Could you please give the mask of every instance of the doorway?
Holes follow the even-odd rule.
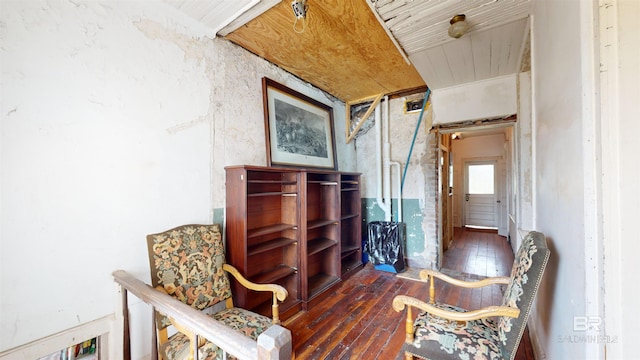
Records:
[[[491,233],[508,247],[509,220],[515,207],[510,204],[511,195],[514,188],[512,185],[514,166],[511,162],[514,150],[513,137],[513,123],[504,123],[494,126],[477,126],[457,127],[453,129],[438,129],[438,162],[437,166],[439,187],[438,202],[438,216],[440,259],[448,249],[455,248],[458,234],[470,234],[459,230],[467,229]]]
[[[463,226],[467,227],[487,229],[497,229],[497,208],[496,203],[501,201],[497,199],[496,175],[497,161],[466,161],[464,164],[464,177],[465,197],[462,203],[463,211]]]

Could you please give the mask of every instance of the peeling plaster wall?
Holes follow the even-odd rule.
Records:
[[[436,266],[438,249],[437,244],[436,200],[437,180],[435,176],[436,153],[435,136],[428,134],[427,122],[424,118],[418,131],[406,174],[402,197],[403,201],[403,221],[406,225],[406,255],[410,267],[432,268]],[[356,141],[358,171],[363,173],[362,195],[363,199],[363,237],[367,237],[367,224],[372,221],[384,221],[384,213],[378,206],[376,200],[376,173],[375,154],[376,148],[375,129],[371,128],[367,133],[357,136]],[[404,114],[404,98],[390,100],[390,125],[391,159],[402,164],[401,172],[404,172],[411,144],[419,117],[419,113]],[[397,219],[397,179],[395,169],[392,175],[393,220]]]
[[[334,107],[338,163],[341,170],[356,171],[355,147],[344,143],[344,104],[263,60],[223,40],[202,37],[206,30],[160,1],[123,2],[73,1],[0,1],[1,78],[0,209],[0,352],[109,314],[115,310],[114,286],[110,273],[121,268],[149,283],[146,234],[162,231],[181,224],[223,222],[225,201],[224,166],[242,164],[266,165],[261,76],[267,76]],[[130,302],[133,359],[145,358],[150,351],[150,309],[134,297]]]

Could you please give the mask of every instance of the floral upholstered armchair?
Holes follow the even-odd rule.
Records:
[[[515,257],[510,277],[495,277],[473,282],[457,280],[434,270],[421,270],[420,275],[421,280],[430,282],[430,298],[429,303],[403,295],[396,296],[393,301],[393,306],[396,311],[402,311],[407,306],[406,339],[402,349],[407,360],[416,357],[426,359],[513,359],[525,329],[531,306],[539,285],[550,254],[544,235],[538,232],[530,232],[523,241]],[[501,305],[469,311],[453,306],[435,302],[434,278],[438,278],[454,285],[469,288],[477,288],[492,284],[507,284]],[[412,306],[421,310],[414,321],[412,314]]]
[[[147,236],[152,283],[154,288],[177,299],[194,308],[205,311],[209,315],[229,327],[230,331],[237,331],[254,340],[273,324],[279,324],[278,301],[282,301],[289,295],[283,287],[273,284],[254,284],[245,279],[231,266],[225,263],[225,254],[219,224],[211,225],[185,225],[160,233]],[[178,321],[166,317],[155,311],[156,335],[155,340],[160,358],[165,360],[194,359],[194,347],[197,337],[181,326]],[[240,308],[233,307],[232,295],[227,272],[231,273],[243,286],[258,291],[271,291],[273,294],[272,319]],[[225,358],[222,350],[212,343],[198,339],[198,358],[208,360]],[[167,326],[173,326],[179,331],[168,337]]]

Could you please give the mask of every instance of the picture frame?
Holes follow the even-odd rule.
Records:
[[[271,167],[276,166],[303,168],[312,168],[336,170],[337,166],[335,146],[334,121],[332,107],[268,78],[262,77],[267,165]]]

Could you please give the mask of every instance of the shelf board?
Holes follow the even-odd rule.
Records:
[[[268,234],[296,228],[296,225],[290,224],[276,224],[272,225],[253,229],[247,230],[247,237],[255,237]]]
[[[273,240],[256,245],[248,247],[247,252],[249,256],[258,254],[269,251],[274,249],[281,248],[288,245],[297,243],[297,240],[293,239],[285,238],[278,238]]]
[[[342,216],[341,219],[342,220],[346,220],[357,217],[358,216],[360,215],[356,213],[357,214],[347,214]]]
[[[323,273],[318,273],[308,279],[308,283],[309,295],[310,298],[320,293],[325,289],[335,283],[339,281],[339,277]]]
[[[272,318],[272,309],[273,301],[271,296],[269,299],[256,305],[251,308],[251,310],[262,315]],[[293,308],[297,306],[300,307],[301,301],[300,299],[292,297],[288,297],[284,302],[279,302],[279,311],[281,320],[285,320],[282,317],[284,313]]]
[[[251,193],[247,194],[247,197],[256,197],[277,196],[297,196],[297,192],[287,192],[278,191],[274,192],[261,192]]]
[[[319,184],[325,186],[336,186],[339,184],[335,181],[317,180],[309,180],[308,183],[315,184]]]
[[[359,260],[355,260],[351,262],[343,262],[342,265],[342,276],[343,280],[349,277],[359,270],[363,267],[363,263]]]
[[[337,242],[333,240],[325,238],[316,238],[308,241],[307,248],[307,256],[310,256],[329,248],[337,244]]]
[[[345,246],[343,245],[341,249],[341,257],[343,258],[348,256],[356,252],[360,249],[360,246],[355,245],[351,246]]]
[[[250,281],[257,283],[263,284],[267,284],[274,283],[278,280],[286,277],[296,272],[296,269],[290,267],[286,265],[280,265],[276,267],[251,278]]]
[[[307,225],[307,229],[312,229],[328,225],[337,225],[339,221],[335,220],[323,219],[318,219],[320,220],[316,220],[308,221]]]
[[[296,181],[286,180],[281,180],[259,179],[255,179],[253,180],[248,180],[248,183],[253,184],[276,184],[291,185],[296,184]]]

